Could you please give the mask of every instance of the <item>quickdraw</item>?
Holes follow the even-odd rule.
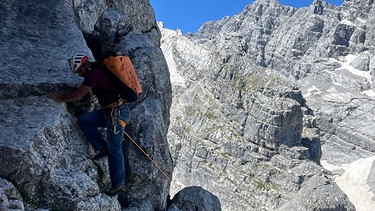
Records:
[[[114,134],[118,134],[120,132],[119,125],[118,127],[119,123],[119,118],[118,118],[120,115],[120,109],[116,108],[112,108],[110,115],[112,123],[113,126],[112,131]]]
[[[111,129],[114,134],[118,134],[120,131],[119,124],[120,120],[119,118],[121,111],[122,108],[126,105],[126,101],[120,98],[117,102],[113,103],[108,106],[104,107],[107,108],[111,108],[110,116],[109,116],[112,122],[113,128]]]

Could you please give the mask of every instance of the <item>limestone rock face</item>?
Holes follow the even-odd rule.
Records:
[[[2,48],[0,59],[0,114],[0,156],[1,198],[0,207],[5,209],[10,208],[21,210],[43,209],[54,210],[120,210],[131,203],[133,208],[146,207],[150,210],[166,210],[170,183],[129,139],[124,139],[124,150],[126,154],[127,190],[117,197],[110,197],[103,193],[110,187],[107,161],[93,162],[90,158],[95,154],[77,127],[73,113],[75,107],[84,105],[92,109],[89,102],[82,102],[75,104],[59,104],[43,96],[50,91],[64,92],[73,90],[83,81],[69,70],[67,61],[76,51],[85,52],[93,58],[97,52],[89,48],[91,37],[99,38],[104,49],[129,54],[136,69],[144,91],[136,103],[131,104],[132,116],[126,131],[153,159],[164,171],[170,177],[172,173],[172,161],[166,137],[169,124],[169,110],[171,103],[171,87],[167,65],[159,45],[160,35],[149,1],[83,1],[79,0],[71,1],[25,1],[4,0],[0,4],[1,27],[0,40]]]
[[[0,179],[0,190],[1,188],[0,197],[1,201],[0,205],[0,209],[3,210],[23,210],[25,209],[24,204],[22,201],[22,197],[21,196],[15,187],[9,182],[3,179]]]
[[[273,210],[324,209],[350,210],[354,208],[348,198],[333,181],[340,175],[339,171],[330,172],[319,165],[323,162],[332,165],[348,164],[358,159],[374,156],[373,104],[374,38],[374,1],[346,1],[339,7],[323,2],[324,11],[322,15],[314,14],[314,5],[300,9],[284,6],[275,0],[257,0],[243,10],[240,14],[204,24],[197,33],[184,35],[179,31],[162,29],[162,47],[170,69],[173,87],[173,102],[171,112],[171,125],[168,136],[175,167],[171,191],[172,195],[185,186],[199,185],[218,196],[224,210],[251,210],[256,209]],[[327,201],[326,194],[339,200]]]
[[[168,136],[175,167],[171,191],[171,196],[183,187],[198,185],[217,195],[224,210],[280,209],[292,207],[307,206],[323,208],[342,207],[353,208],[344,193],[334,184],[332,174],[315,164],[320,162],[321,154],[319,131],[315,124],[315,119],[295,83],[276,72],[247,63],[235,55],[230,55],[230,60],[219,52],[209,50],[214,49],[214,45],[208,47],[191,40],[180,33],[163,28],[162,48],[165,53],[171,71],[174,97],[171,112],[171,126]],[[325,204],[314,204],[310,198],[298,205],[292,198],[302,194],[304,184],[310,184],[306,189],[319,186],[318,195],[327,191],[337,194],[334,198],[340,198],[339,202],[328,202],[329,206]],[[311,184],[307,183],[311,178]]]

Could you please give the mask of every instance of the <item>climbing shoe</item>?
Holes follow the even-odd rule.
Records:
[[[103,149],[99,151],[98,154],[97,154],[91,159],[95,160],[99,160],[99,159],[104,157],[108,155],[108,153],[107,149]]]
[[[107,195],[109,196],[113,196],[117,195],[125,190],[125,185],[121,185],[115,188],[113,188],[106,192]]]

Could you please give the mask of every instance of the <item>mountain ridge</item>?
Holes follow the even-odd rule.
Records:
[[[235,188],[228,188],[223,184],[216,184],[216,189],[225,189],[218,191],[207,182],[207,178],[198,176],[205,173],[204,161],[215,165],[214,160],[207,161],[207,152],[202,156],[201,148],[215,149],[217,158],[226,160],[226,167],[242,162],[236,151],[241,149],[229,151],[228,147],[236,148],[243,143],[232,142],[231,129],[244,138],[244,131],[259,131],[247,136],[256,146],[270,148],[284,142],[273,142],[268,140],[283,138],[270,130],[264,130],[265,125],[257,127],[256,118],[261,118],[265,123],[270,116],[263,117],[257,116],[249,122],[249,106],[258,100],[264,108],[255,113],[273,113],[269,107],[273,105],[262,101],[263,95],[269,93],[273,102],[278,102],[283,93],[266,84],[272,81],[268,75],[258,88],[246,90],[242,88],[255,80],[248,80],[249,75],[264,71],[274,72],[285,80],[293,83],[301,93],[304,103],[297,100],[304,118],[296,121],[303,125],[300,134],[300,143],[309,151],[298,151],[306,156],[301,160],[314,158],[326,164],[341,166],[359,159],[373,157],[374,135],[371,131],[373,115],[373,88],[374,60],[373,35],[374,1],[346,1],[339,7],[323,2],[324,11],[322,15],[314,14],[314,6],[298,9],[283,6],[276,1],[256,1],[239,14],[203,24],[197,33],[184,35],[180,32],[161,28],[162,34],[162,47],[171,71],[179,76],[179,83],[172,82],[175,107],[172,103],[172,119],[168,139],[178,147],[171,152],[179,151],[178,155],[172,156],[176,164],[174,177],[176,181],[171,185],[179,188],[197,183],[211,191],[222,200],[224,210],[229,210],[232,205],[244,206],[245,201],[222,199],[229,196]],[[283,201],[264,202],[259,195],[259,200],[252,205],[248,204],[250,210],[262,206],[282,209],[289,206],[299,206]],[[285,163],[294,156],[291,149],[274,147],[275,151],[266,153],[272,160],[284,152]],[[202,117],[211,118],[219,115],[226,117],[217,123],[210,123]],[[218,123],[217,132],[208,131],[206,136],[199,131]],[[213,174],[212,180],[220,181],[227,176],[231,179],[231,174]],[[333,183],[335,178],[341,175],[340,171],[333,170],[332,174],[327,172]],[[203,167],[196,166],[195,173],[183,169],[191,169],[192,159]],[[253,102],[249,96],[258,94]],[[182,135],[182,131],[193,131],[188,134]],[[215,153],[209,151],[208,155],[215,157]],[[255,137],[267,140],[258,142]],[[191,140],[202,141],[195,145]],[[372,188],[373,183],[364,182]],[[208,105],[204,104],[204,100],[210,101]],[[261,158],[253,163],[261,163]],[[217,165],[222,165],[223,161],[218,161]],[[206,141],[213,139],[212,144]],[[211,111],[217,106],[216,112]],[[276,124],[269,120],[270,125]],[[240,112],[243,107],[246,112]],[[268,151],[262,149],[263,154]],[[222,122],[228,119],[229,123]],[[287,128],[292,131],[299,131]]]

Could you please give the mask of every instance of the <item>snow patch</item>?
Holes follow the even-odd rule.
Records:
[[[183,76],[178,72],[176,62],[175,64],[174,57],[171,51],[166,50],[173,47],[173,38],[174,38],[182,35],[181,31],[175,31],[167,29],[164,29],[161,21],[158,25],[163,34],[164,37],[168,37],[170,39],[162,38],[161,42],[162,42],[161,48],[162,50],[168,66],[170,74],[170,78],[172,86],[180,86],[184,87],[186,86],[185,84],[186,82]]]
[[[343,62],[341,67],[337,69],[345,69],[349,71],[353,74],[361,77],[366,78],[369,83],[372,84],[372,80],[371,78],[370,71],[362,71],[357,69],[350,65],[351,62],[355,60],[355,59],[359,57],[358,55],[354,55],[350,54],[345,57],[346,61],[347,62]]]
[[[357,27],[357,25],[351,21],[346,19],[345,19],[341,21],[340,20],[340,24],[349,25],[349,26],[353,26]]]
[[[321,163],[323,167],[331,171],[338,170],[344,170],[344,173],[336,178],[335,181],[341,190],[345,193],[356,208],[357,211],[371,211],[375,210],[375,201],[371,199],[375,196],[374,195],[367,183],[367,182],[372,165],[375,160],[375,157],[369,157],[371,158],[360,159],[350,164],[343,164],[338,166],[330,164],[326,161],[322,160]]]
[[[322,91],[320,89],[315,86],[312,86],[308,88],[307,93],[304,93],[304,97],[307,97],[318,94],[322,94]]]
[[[372,84],[372,77],[370,73],[370,71],[362,71],[350,65],[354,60],[360,56],[361,55],[356,55],[350,54],[345,57],[345,62],[341,62],[335,59],[331,58],[330,59],[341,64],[341,67],[340,67],[335,70],[346,70],[355,75],[366,79],[369,84]],[[362,92],[362,93],[370,97],[375,97],[375,91],[373,90],[366,90]],[[331,74],[333,74],[329,71],[325,71],[327,72]],[[335,85],[339,85],[340,84],[334,83]]]
[[[375,93],[374,90],[365,90],[367,91],[363,91],[363,93],[370,97],[375,97]]]

